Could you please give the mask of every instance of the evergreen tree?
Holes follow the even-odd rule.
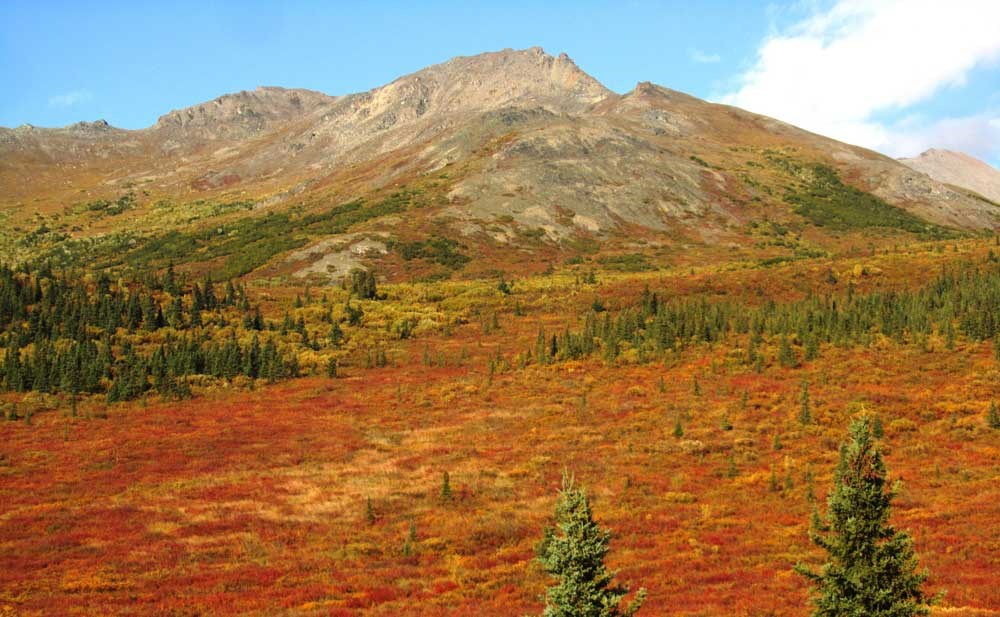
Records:
[[[173,296],[177,296],[179,294],[179,290],[177,286],[173,263],[172,262],[168,265],[161,284],[163,289]]]
[[[1000,429],[1000,411],[998,411],[998,407],[995,401],[991,401],[987,414],[986,421],[987,419],[987,426],[992,429]]]
[[[825,520],[814,514],[810,535],[812,541],[827,552],[829,558],[818,573],[798,564],[795,569],[815,584],[813,617],[906,617],[929,614],[929,601],[920,588],[928,575],[916,571],[917,561],[910,536],[893,528],[888,522],[895,489],[887,487],[886,470],[871,429],[872,420],[866,417],[851,423],[849,440],[842,445],[832,493],[829,498]]]
[[[881,415],[876,415],[873,420],[872,427],[872,434],[876,439],[880,439],[884,437],[884,424]]]
[[[539,547],[539,560],[546,572],[556,578],[558,582],[548,589],[543,617],[630,617],[638,611],[645,599],[645,590],[640,590],[624,610],[618,607],[628,592],[628,586],[613,585],[614,572],[607,570],[603,560],[609,551],[611,532],[600,528],[594,520],[588,499],[584,491],[575,487],[572,478],[564,474],[556,510],[556,526],[547,530]]]
[[[746,356],[746,364],[750,365],[754,365],[758,359],[757,344],[755,337],[751,336],[747,347]]]
[[[377,299],[377,287],[376,278],[373,272],[359,269],[353,269],[350,274],[350,278],[348,283],[350,292],[361,299]]]
[[[808,361],[815,360],[819,355],[819,341],[817,337],[812,334],[805,339],[805,359]]]
[[[338,322],[334,321],[331,325],[328,335],[328,339],[330,347],[337,347],[343,339],[343,332]]]
[[[812,419],[811,408],[808,384],[804,382],[802,386],[800,397],[800,410],[798,418],[801,425],[808,425],[812,423]]]
[[[786,368],[797,368],[799,365],[799,361],[787,337],[783,336],[780,343],[778,358],[779,363]]]
[[[452,497],[452,491],[450,485],[450,479],[449,474],[446,470],[445,472],[443,472],[441,489],[440,494],[442,499],[446,501],[450,501]]]
[[[361,326],[364,315],[364,311],[359,307],[355,307],[350,304],[349,300],[345,305],[344,311],[349,325],[352,326]]]

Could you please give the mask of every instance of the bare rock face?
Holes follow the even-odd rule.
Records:
[[[917,157],[900,159],[902,163],[915,170],[925,174],[936,181],[946,183],[973,191],[995,202],[1000,203],[1000,171],[988,164],[964,153],[940,149],[929,149]]]
[[[221,96],[207,103],[172,112],[160,117],[152,130],[162,135],[164,139],[185,140],[215,140],[222,139],[237,140],[255,137],[284,124],[298,120],[331,103],[337,99],[321,93],[302,89],[288,89],[272,87],[260,87],[253,91],[245,91]]]
[[[378,90],[372,102],[375,110],[394,105],[397,101],[414,106],[415,115],[432,114],[476,113],[506,107],[541,108],[557,113],[582,113],[611,94],[608,89],[578,68],[565,53],[555,58],[536,47],[522,51],[507,50],[470,57],[459,57],[402,78]]]
[[[509,141],[492,156],[482,171],[466,177],[453,190],[451,197],[464,205],[451,208],[447,214],[470,220],[487,221],[509,217],[525,226],[543,229],[551,237],[562,237],[578,231],[607,232],[625,223],[662,231],[676,218],[706,214],[720,205],[707,200],[701,185],[701,169],[692,161],[671,154],[644,136],[623,131],[605,118],[564,117],[548,122]]]
[[[368,92],[344,97],[329,109],[304,141],[312,141],[331,158],[341,157],[356,149],[361,151],[346,157],[351,162],[407,146],[452,128],[481,114],[505,108],[542,109],[557,114],[581,114],[613,93],[581,70],[564,54],[555,59],[537,47],[522,51],[507,50],[468,57],[459,57],[400,78],[386,85]]]

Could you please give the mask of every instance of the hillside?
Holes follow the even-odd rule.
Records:
[[[988,164],[964,153],[940,149],[929,149],[916,157],[900,159],[901,162],[915,170],[925,173],[936,181],[964,188],[979,194],[995,202],[1000,202],[1000,171]]]
[[[634,251],[637,240],[656,249],[665,264],[695,253],[707,258],[771,259],[840,251],[858,244],[896,242],[900,239],[996,228],[1000,208],[976,195],[947,186],[884,156],[815,135],[775,120],[707,102],[644,82],[619,97],[582,71],[565,54],[554,57],[534,48],[452,59],[364,93],[333,97],[309,91],[266,88],[224,96],[191,108],[168,113],[149,129],[127,132],[97,121],[54,130],[25,127],[0,132],[0,207],[13,232],[2,247],[21,258],[39,254],[75,262],[165,266],[168,261],[195,272],[224,264],[222,275],[326,274],[328,264],[373,267],[382,277],[473,276],[499,268],[513,247],[529,269],[542,269],[554,259],[571,259],[585,249],[611,255]],[[379,249],[358,260],[351,255],[359,235],[389,245],[443,237],[482,256],[477,265],[446,270]],[[287,218],[289,223],[262,231],[236,264],[237,240],[226,249],[200,246],[205,230],[225,228],[232,234],[270,214]],[[172,235],[183,234],[186,245],[202,248],[155,255],[123,254],[121,249]],[[336,209],[361,199],[365,205],[352,220],[333,225],[296,223],[297,217],[336,218]],[[132,213],[125,218],[98,205],[125,198]],[[768,238],[770,222],[793,232]],[[401,192],[407,196],[386,207],[377,207]],[[401,229],[398,217],[404,211],[409,224]],[[349,268],[330,270],[335,281]]]

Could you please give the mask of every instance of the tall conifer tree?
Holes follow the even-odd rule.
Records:
[[[828,560],[817,573],[799,563],[795,569],[815,584],[813,617],[906,617],[929,614],[929,600],[921,589],[927,575],[916,570],[917,562],[911,537],[891,526],[888,521],[895,488],[887,487],[887,476],[882,457],[872,433],[872,420],[866,417],[851,423],[848,441],[841,446],[839,462],[825,518],[814,515],[810,532],[812,541],[827,552]]]

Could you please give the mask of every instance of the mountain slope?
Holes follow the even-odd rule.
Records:
[[[935,180],[967,189],[975,192],[995,202],[1000,202],[1000,171],[985,162],[963,153],[940,149],[929,149],[917,157],[900,159],[907,166],[926,174]]]
[[[882,155],[816,135],[775,120],[642,82],[626,95],[614,94],[563,55],[553,57],[534,47],[461,57],[427,68],[367,92],[334,97],[312,91],[265,88],[223,96],[207,103],[168,113],[150,128],[128,132],[99,122],[58,129],[0,129],[0,208],[17,233],[3,247],[20,258],[43,255],[103,264],[164,265],[168,259],[222,269],[228,274],[244,274],[270,263],[261,273],[318,272],[345,232],[397,243],[440,237],[476,253],[480,258],[465,268],[470,275],[509,263],[512,250],[539,264],[583,250],[614,253],[652,245],[669,260],[696,249],[707,255],[736,250],[740,258],[792,257],[964,230],[994,229],[1000,221],[1000,207],[935,180]],[[411,276],[451,261],[386,250],[347,262]],[[151,238],[181,237],[176,251],[133,258]],[[211,234],[217,231],[232,237],[225,244]]]

